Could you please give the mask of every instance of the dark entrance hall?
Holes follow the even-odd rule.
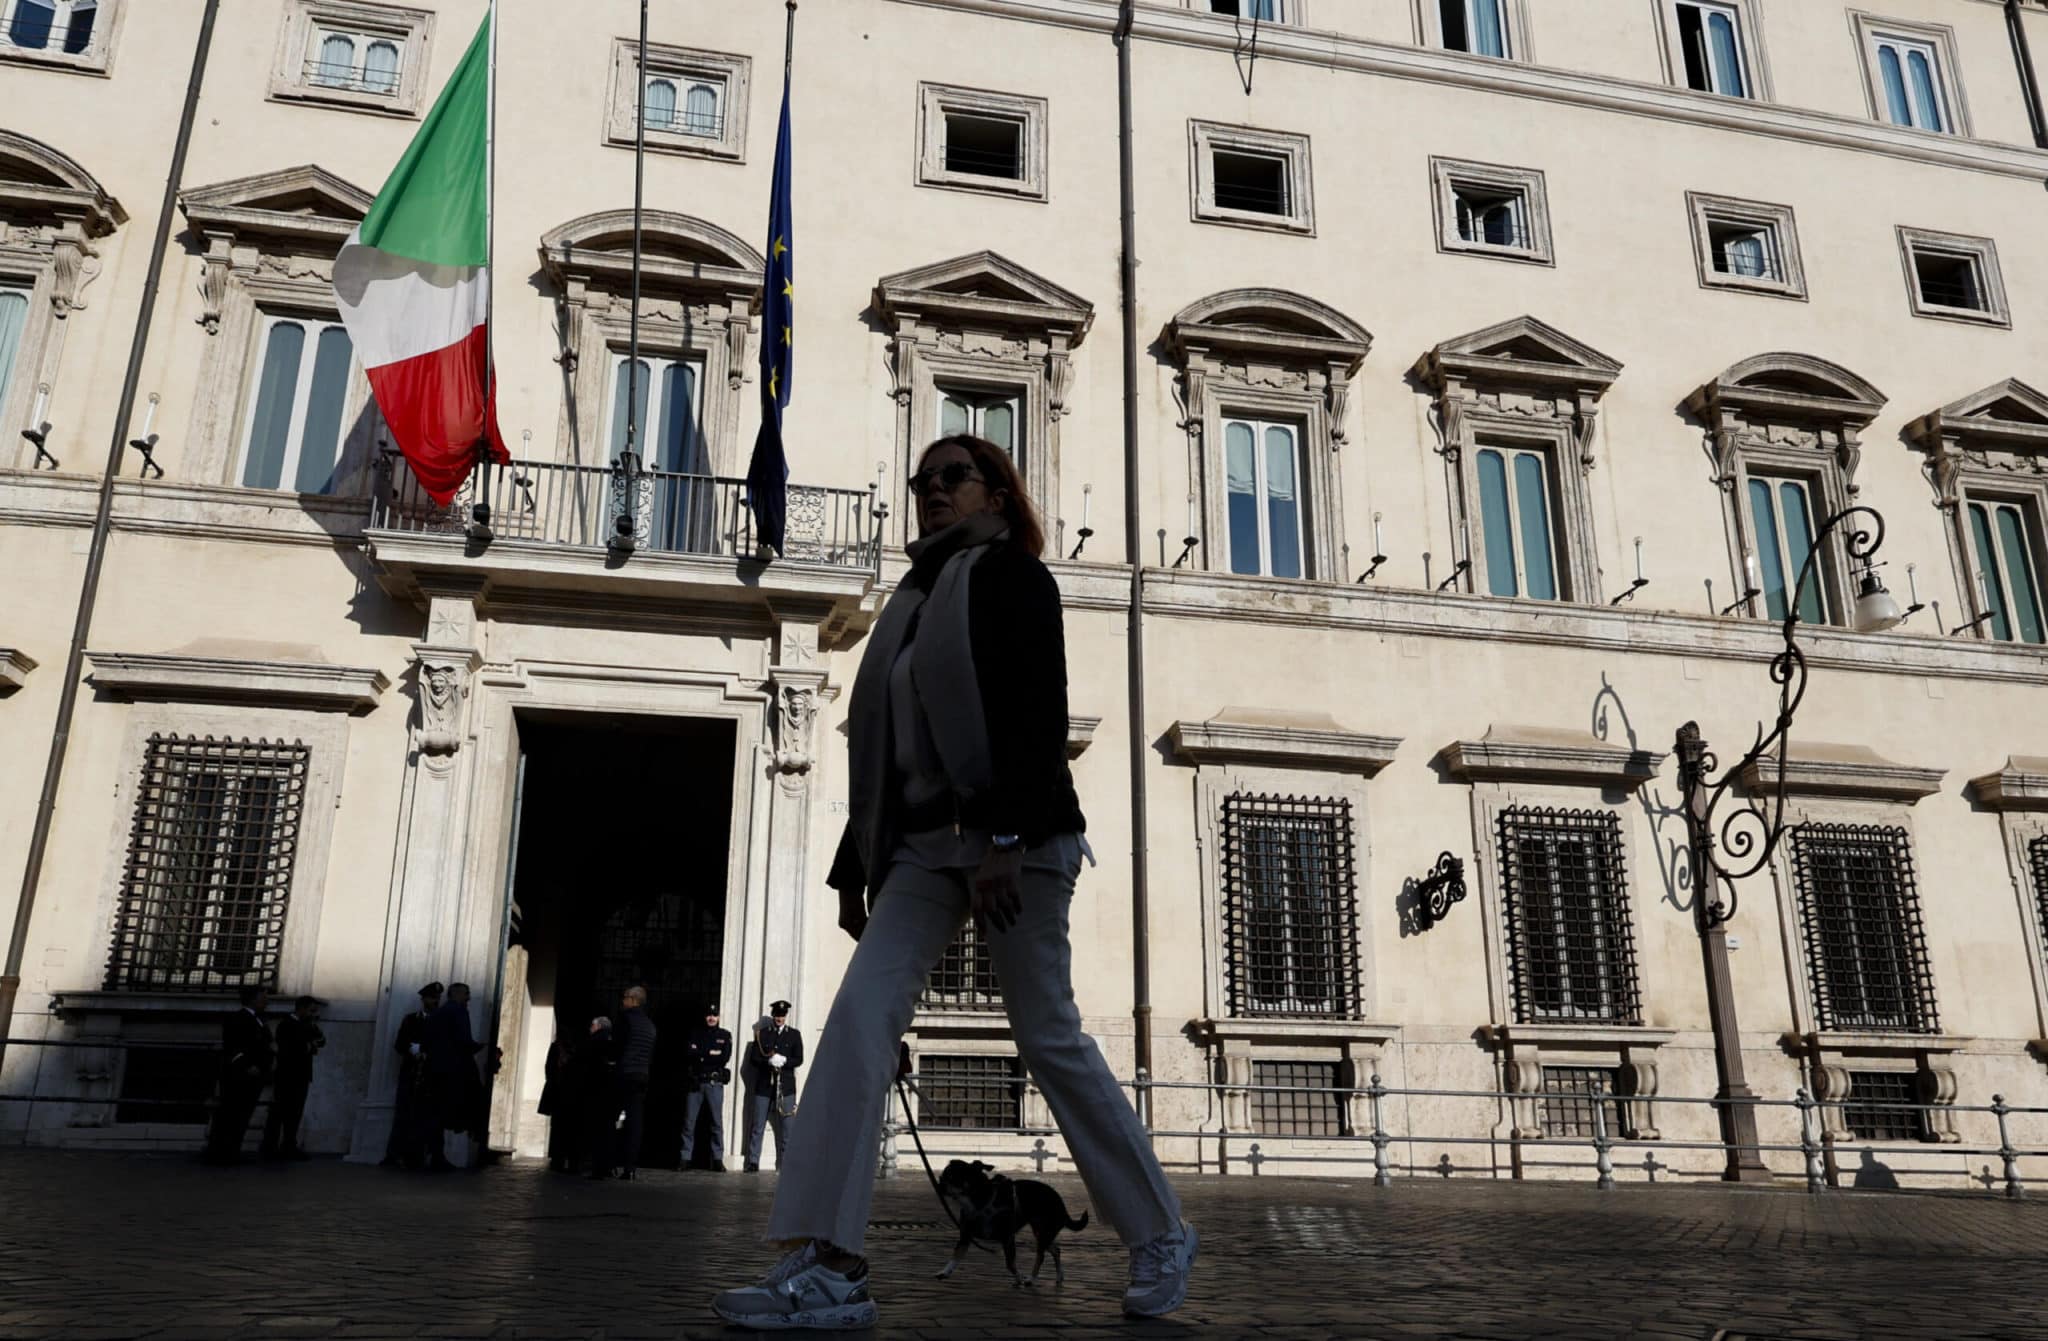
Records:
[[[526,1043],[524,1110],[539,1098],[537,1061],[555,1038],[574,1045],[588,1038],[592,1017],[617,1015],[621,991],[637,983],[648,990],[648,1010],[659,1032],[646,1103],[640,1166],[671,1169],[679,1164],[684,1077],[681,1067],[685,1041],[720,992],[728,880],[735,728],[730,721],[696,718],[593,718],[560,714],[520,718],[522,765],[510,946],[524,951],[525,992],[507,982],[506,1008],[532,1015],[520,1027]],[[580,1125],[609,1135],[609,1122]],[[508,970],[522,966],[516,952],[508,956]]]

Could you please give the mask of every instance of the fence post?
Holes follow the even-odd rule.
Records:
[[[2008,1199],[2020,1199],[2024,1194],[2024,1188],[2018,1174],[2017,1159],[2018,1152],[2011,1144],[2008,1128],[2008,1107],[2001,1093],[1993,1096],[1992,1109],[1997,1118],[2000,1148],[1999,1152],[2003,1165],[2005,1184],[2005,1194]]]
[[[893,1179],[898,1173],[898,1148],[897,1143],[898,1125],[895,1118],[896,1099],[893,1090],[885,1101],[885,1110],[881,1127],[881,1141],[879,1177],[883,1179]]]
[[[1805,1087],[1801,1087],[1796,1091],[1795,1104],[1799,1111],[1801,1131],[1800,1142],[1803,1155],[1808,1194],[1818,1194],[1824,1186],[1820,1148],[1813,1131],[1814,1100]]]
[[[1595,1080],[1592,1085],[1591,1095],[1594,1132],[1593,1142],[1596,1153],[1597,1186],[1604,1190],[1613,1188],[1615,1184],[1611,1154],[1612,1143],[1607,1134],[1604,1107],[1606,1096],[1605,1082]]]
[[[1386,1091],[1380,1076],[1375,1072],[1370,1079],[1368,1094],[1372,1124],[1371,1138],[1374,1149],[1374,1182],[1377,1187],[1390,1187],[1392,1182],[1388,1150],[1390,1138],[1384,1129],[1382,1117],[1382,1098]]]

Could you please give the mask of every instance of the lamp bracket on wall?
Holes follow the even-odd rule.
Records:
[[[1463,862],[1449,851],[1443,851],[1430,873],[1418,882],[1414,890],[1418,919],[1424,928],[1435,925],[1446,916],[1451,906],[1464,900],[1467,894]]]

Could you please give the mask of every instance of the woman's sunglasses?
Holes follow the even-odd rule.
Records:
[[[979,480],[983,478],[972,464],[956,461],[941,467],[922,470],[910,477],[908,484],[913,495],[922,497],[932,489],[935,483],[949,493],[970,479]]]

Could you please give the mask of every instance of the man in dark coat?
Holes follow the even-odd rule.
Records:
[[[686,1046],[685,1068],[687,1086],[681,1148],[681,1165],[687,1170],[691,1163],[700,1111],[708,1105],[710,1128],[710,1171],[725,1173],[724,1154],[723,1109],[725,1085],[730,1082],[733,1041],[731,1032],[719,1027],[719,1005],[713,1001],[706,1006],[704,1025],[693,1032]]]
[[[803,1042],[800,1032],[787,1024],[792,1005],[787,1001],[777,1001],[771,1004],[769,1016],[758,1023],[743,1060],[742,1073],[746,1088],[745,1170],[758,1172],[765,1128],[772,1127],[779,1166],[784,1156],[786,1119],[795,1111],[797,1090],[795,1073],[803,1061]]]
[[[263,1018],[269,999],[266,987],[243,987],[238,1009],[224,1020],[222,1030],[223,1043],[218,1104],[208,1137],[205,1157],[209,1163],[228,1164],[238,1163],[249,1120],[274,1066],[273,1040]]]
[[[309,1157],[299,1146],[298,1136],[313,1075],[313,1060],[326,1041],[318,1024],[319,1000],[306,994],[296,999],[293,1012],[279,1021],[275,1034],[276,1058],[272,1099],[262,1141],[262,1155],[269,1159],[304,1159]]]
[[[538,1112],[550,1118],[549,1152],[551,1168],[558,1172],[572,1172],[587,1159],[605,1159],[610,1146],[612,1128],[604,1113],[611,1096],[611,1035],[609,1017],[592,1017],[584,1034],[562,1033],[552,1045],[547,1060],[546,1079]]]
[[[473,1132],[477,1127],[483,1092],[475,1057],[483,1045],[474,1038],[469,1012],[470,989],[465,983],[450,984],[445,1003],[430,1017],[425,1030],[425,1062],[427,1089],[433,1118],[428,1137],[428,1167],[439,1171],[452,1167],[445,1155],[445,1133],[449,1131]]]
[[[624,1116],[616,1146],[601,1155],[593,1165],[591,1177],[604,1177],[616,1168],[619,1179],[635,1179],[642,1138],[643,1112],[657,1036],[656,1026],[645,1010],[646,990],[638,985],[626,988],[621,997],[622,1010],[611,1031],[613,1054],[612,1099],[606,1111]]]
[[[427,1127],[432,1117],[425,1093],[425,1041],[427,1024],[442,1003],[443,985],[435,980],[419,990],[421,1009],[402,1018],[393,1047],[400,1059],[396,1101],[383,1165],[418,1167],[430,1146]]]

